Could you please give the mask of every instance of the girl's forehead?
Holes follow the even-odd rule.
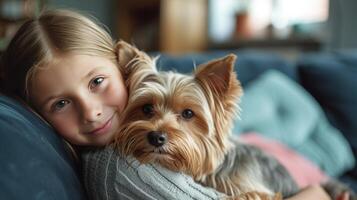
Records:
[[[111,69],[115,65],[110,59],[103,57],[86,55],[76,54],[66,54],[64,55],[58,56],[54,59],[41,66],[38,71],[43,74],[52,74],[60,76],[62,72],[63,73],[69,73],[73,75],[82,76],[84,72],[93,70],[95,68],[101,68],[105,69],[107,68]]]
[[[105,75],[116,76],[119,72],[116,66],[110,59],[85,55],[71,55],[66,57],[63,57],[55,62],[50,63],[37,71],[33,77],[31,82],[30,95],[33,96],[41,95],[42,96],[52,95],[56,95],[68,92],[74,90],[79,87],[88,85],[88,81],[94,76]]]

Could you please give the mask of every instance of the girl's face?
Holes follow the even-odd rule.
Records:
[[[66,54],[45,68],[38,71],[33,79],[30,91],[30,99],[35,107],[46,120],[69,142],[76,145],[92,145],[99,146],[107,144],[111,141],[118,127],[118,118],[126,105],[127,101],[127,91],[122,77],[116,65],[110,60],[105,58],[85,55]]]

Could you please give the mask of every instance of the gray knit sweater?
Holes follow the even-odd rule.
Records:
[[[82,153],[83,173],[84,183],[90,200],[110,200],[129,199],[133,200],[148,199],[168,199],[172,200],[177,199],[183,200],[204,199],[222,199],[224,195],[213,189],[204,187],[197,183],[190,177],[184,174],[170,171],[157,165],[150,164],[144,165],[140,165],[138,161],[132,157],[126,158],[120,157],[112,148],[108,147],[103,149],[89,150]]]

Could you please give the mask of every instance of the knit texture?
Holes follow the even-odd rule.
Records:
[[[142,199],[153,199],[157,200],[164,199],[178,199],[182,200],[205,199],[222,199],[224,195],[211,188],[207,188],[195,182],[191,177],[181,173],[173,172],[154,164],[141,165],[135,158],[131,157],[123,158],[115,151],[110,146],[103,149],[95,149],[84,151],[82,154],[83,180],[90,200],[106,200],[133,199],[137,200]]]

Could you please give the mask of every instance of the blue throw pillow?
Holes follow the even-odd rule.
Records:
[[[245,87],[245,91],[241,101],[241,120],[236,121],[235,126],[240,128],[243,132],[254,131],[281,142],[305,156],[315,163],[330,176],[338,176],[353,167],[355,162],[352,152],[348,143],[341,133],[329,123],[319,105],[302,87],[283,74],[275,70],[271,70],[263,74],[253,82]]]
[[[316,99],[323,107],[330,121],[339,129],[340,129],[350,143],[354,151],[355,155],[357,155],[357,51],[351,52],[328,53],[320,54],[309,54],[300,58],[298,64],[299,74],[301,83]]]
[[[1,136],[0,143],[0,199],[15,199],[62,200],[85,199],[84,191],[77,173],[75,165],[65,148],[62,139],[55,133],[53,129],[33,113],[16,101],[0,94],[0,132]]]

